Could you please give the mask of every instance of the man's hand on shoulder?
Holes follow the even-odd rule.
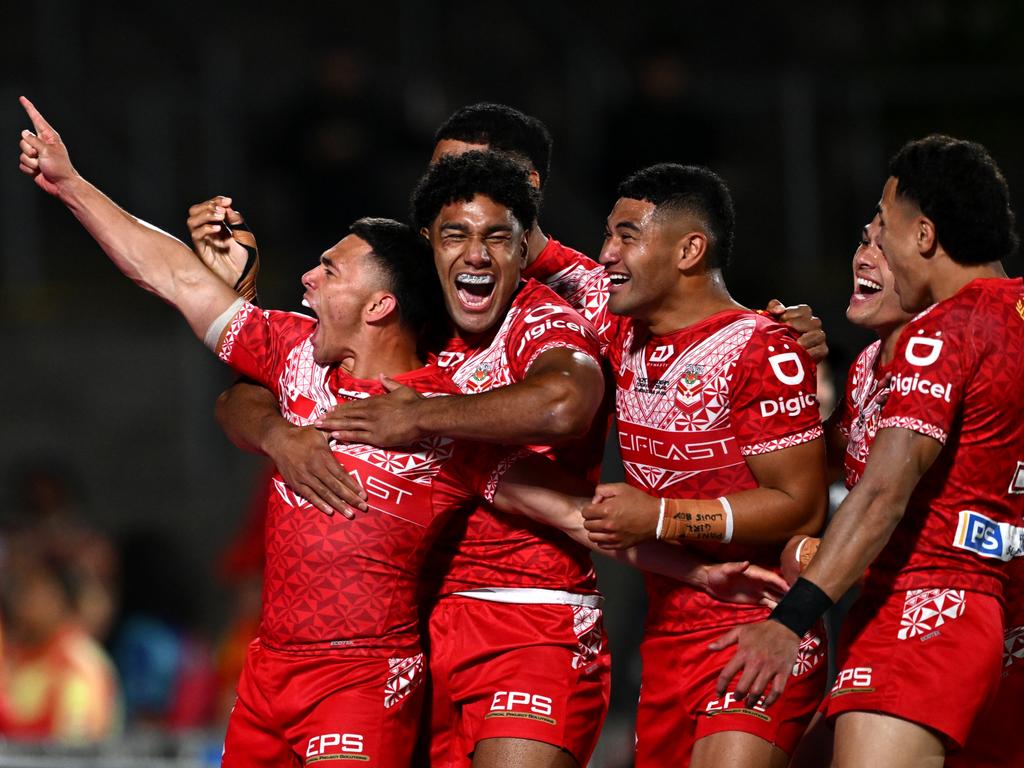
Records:
[[[383,376],[381,380],[387,390],[386,394],[342,404],[316,422],[317,428],[330,434],[332,438],[346,442],[363,443],[380,447],[390,447],[410,444],[425,435],[418,425],[417,416],[419,408],[429,400],[413,390]]]
[[[798,342],[808,353],[815,363],[819,363],[826,358],[828,353],[827,338],[820,319],[814,315],[810,306],[806,304],[800,304],[786,307],[780,300],[774,299],[767,304],[766,313],[775,320],[788,326],[799,335]]]

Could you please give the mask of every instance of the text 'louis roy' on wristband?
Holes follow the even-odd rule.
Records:
[[[668,542],[684,540],[695,540],[716,541],[727,543],[731,541],[733,533],[733,512],[730,504],[725,497],[706,500],[696,499],[660,499],[656,538]]]

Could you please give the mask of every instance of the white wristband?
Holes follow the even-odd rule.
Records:
[[[656,539],[660,541],[663,537],[663,530],[665,514],[665,509],[666,499],[662,497],[659,504],[659,513],[656,531]]]
[[[224,329],[246,303],[244,299],[239,297],[220,315],[210,323],[204,337],[204,344],[212,351],[216,354],[218,353],[218,345]]]
[[[795,553],[795,559],[798,565],[802,564],[801,558],[802,550],[805,544],[809,537],[805,535],[800,541],[797,546]]]
[[[725,531],[722,539],[722,543],[729,543],[732,539],[734,527],[733,512],[730,504],[726,497],[719,497],[718,500],[722,506],[725,514]]]

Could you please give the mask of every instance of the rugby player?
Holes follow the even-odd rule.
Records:
[[[719,678],[722,688],[740,673],[739,692],[757,698],[770,686],[769,701],[782,692],[801,632],[868,569],[864,593],[847,618],[841,637],[839,674],[826,711],[836,724],[836,765],[940,766],[948,752],[963,745],[977,716],[996,693],[1003,664],[1004,619],[1000,603],[1009,560],[1019,552],[1024,489],[1024,380],[1024,281],[1007,278],[1001,262],[1018,245],[1006,182],[988,152],[976,143],[935,135],[907,143],[891,160],[878,211],[878,243],[891,271],[903,312],[919,313],[900,333],[891,362],[892,382],[861,477],[837,512],[807,570],[768,621],[729,633],[715,647],[739,646]]]
[[[268,503],[267,554],[260,635],[250,648],[225,743],[224,765],[283,765],[349,758],[377,766],[408,766],[415,733],[424,662],[417,629],[416,586],[426,549],[452,511],[477,497],[493,500],[502,510],[534,511],[540,520],[557,522],[578,541],[587,541],[579,510],[584,501],[535,487],[535,477],[547,475],[552,463],[534,456],[532,465],[503,448],[432,437],[393,451],[355,444],[334,445],[335,455],[363,482],[374,505],[351,525],[322,515],[275,476]],[[20,168],[71,210],[124,274],[175,306],[205,343],[233,368],[275,390],[283,413],[297,424],[308,423],[341,400],[383,393],[383,382],[404,384],[434,395],[459,391],[437,367],[420,367],[418,331],[440,314],[431,304],[429,247],[410,227],[389,220],[363,219],[304,276],[305,302],[320,318],[260,310],[230,289],[243,261],[208,268],[178,241],[127,214],[76,173],[58,135],[27,100],[21,100],[38,134],[22,132]],[[559,487],[581,487],[571,478],[561,477]],[[526,703],[543,709],[549,705],[541,696]],[[512,693],[506,703],[516,707],[522,694]]]
[[[846,315],[854,325],[873,331],[879,338],[860,352],[850,369],[843,399],[825,428],[829,457],[841,457],[847,488],[851,489],[862,476],[889,389],[888,385],[897,343],[904,328],[915,316],[901,308],[892,273],[878,245],[879,221],[878,215],[863,228],[861,241],[853,256],[853,289]],[[1014,654],[1018,638],[1024,636],[1024,560],[1016,558],[1009,563],[1010,574],[1006,587],[1007,628],[1004,635],[1003,672],[997,697],[977,720],[963,750],[946,758],[946,765],[975,768],[1017,765],[1024,765],[1024,743],[1002,738],[1024,699],[1024,666]],[[812,560],[821,540],[814,537],[798,537],[788,549],[791,562],[783,562],[783,571],[802,572]]]
[[[619,442],[629,484],[600,485],[596,503],[585,511],[592,540],[608,548],[655,537],[704,549],[726,559],[738,553],[766,563],[776,561],[783,544],[796,531],[815,532],[823,522],[825,494],[823,451],[812,362],[783,326],[738,304],[728,294],[721,271],[732,249],[733,208],[725,182],[705,168],[664,164],[641,170],[621,184],[617,203],[609,216],[599,266],[567,254],[537,260],[530,269],[576,301],[598,328],[604,350],[615,371]],[[733,693],[715,694],[715,657],[705,646],[726,627],[762,618],[763,611],[728,606],[648,575],[648,618],[642,643],[643,677],[637,721],[637,765],[784,765],[820,699],[824,683],[824,644],[819,633],[808,634],[800,662],[795,668],[792,696],[775,709],[744,705]]]

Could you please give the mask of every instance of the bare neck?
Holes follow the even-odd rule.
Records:
[[[528,239],[528,243],[527,266],[533,263],[548,244],[549,239],[540,228],[538,222],[535,221],[531,229]]]
[[[418,353],[415,339],[410,334],[399,329],[384,329],[377,332],[368,332],[351,344],[345,367],[347,371],[356,378],[376,380],[382,375],[391,377],[412,371],[424,365]]]
[[[715,269],[695,275],[681,275],[673,291],[666,297],[658,308],[648,316],[647,323],[650,333],[657,336],[666,335],[693,325],[719,312],[730,310],[742,310],[746,308],[734,300],[729,293],[720,270]]]
[[[1007,275],[1000,260],[974,265],[963,265],[953,261],[948,255],[943,252],[936,257],[942,259],[937,262],[930,288],[932,303],[943,301],[953,296],[971,281],[981,278],[1006,278]]]

